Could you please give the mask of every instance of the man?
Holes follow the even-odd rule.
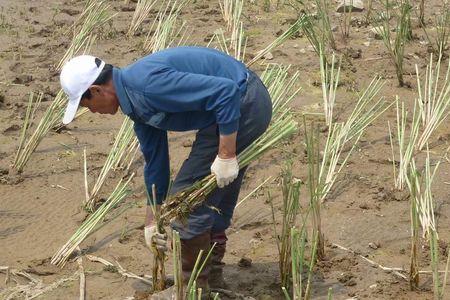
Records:
[[[86,107],[92,112],[103,114],[115,114],[119,109],[134,121],[134,129],[139,141],[145,160],[144,174],[146,186],[149,191],[156,185],[156,199],[148,199],[145,226],[145,239],[148,246],[167,251],[167,237],[157,232],[150,204],[154,201],[160,206],[168,193],[176,193],[212,173],[216,176],[218,187],[208,198],[205,204],[193,211],[185,224],[175,222],[171,226],[181,234],[183,278],[188,281],[200,250],[209,251],[211,244],[216,243],[211,259],[198,278],[197,284],[208,296],[209,286],[224,287],[222,270],[227,238],[225,232],[229,226],[238,197],[245,169],[239,170],[237,155],[262,134],[268,128],[272,111],[270,96],[258,76],[246,68],[242,63],[223,53],[212,49],[197,47],[177,47],[151,54],[122,69],[106,64],[98,58],[84,55],[74,58],[65,64],[61,73],[61,84],[70,99],[62,122],[66,124],[72,121],[79,106]],[[189,157],[184,162],[169,192],[169,157],[167,131],[183,131],[198,130]],[[154,299],[172,299],[172,289],[153,295]]]

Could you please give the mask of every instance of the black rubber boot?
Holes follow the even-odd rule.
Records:
[[[228,286],[224,280],[223,271],[225,264],[223,260],[226,251],[226,247],[227,237],[225,232],[220,232],[216,233],[211,233],[211,247],[215,242],[215,246],[212,251],[211,258],[211,268],[209,278],[209,287],[214,288],[227,289]]]

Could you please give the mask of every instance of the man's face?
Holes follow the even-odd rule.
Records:
[[[88,108],[91,112],[95,113],[106,114],[114,114],[118,111],[119,103],[116,94],[114,90],[111,86],[94,85],[89,88],[91,93],[91,99],[83,98],[80,102],[80,106]]]

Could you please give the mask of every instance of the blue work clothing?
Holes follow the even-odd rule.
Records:
[[[218,188],[210,194],[204,204],[195,209],[184,223],[178,222],[172,223],[172,227],[179,232],[181,239],[190,239],[208,231],[213,235],[217,233],[222,233],[229,227],[238,198],[241,185],[246,169],[242,168],[235,181],[223,188]],[[272,102],[266,88],[257,75],[250,71],[246,94],[241,101],[240,108],[241,116],[237,136],[237,153],[241,152],[261,135],[265,132],[270,122],[272,114]],[[215,124],[197,132],[189,157],[183,164],[177,175],[170,192],[174,194],[190,186],[199,180],[210,174],[210,167],[217,155],[219,143],[219,127]]]
[[[144,172],[145,182],[149,191],[154,183],[156,187],[157,203],[160,204],[167,194],[170,172],[167,131],[179,131],[200,130],[216,124],[220,134],[228,135],[237,131],[241,118],[240,106],[247,89],[248,71],[245,65],[230,56],[216,50],[200,47],[178,47],[161,51],[147,56],[122,69],[113,68],[113,82],[119,101],[121,110],[135,122],[134,128],[146,161]]]

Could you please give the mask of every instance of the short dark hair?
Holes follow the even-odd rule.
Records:
[[[105,84],[111,80],[113,67],[111,64],[105,64],[105,65],[103,69],[97,78],[92,84],[93,85],[101,85]],[[81,99],[85,98],[90,99],[92,96],[90,91],[89,88],[83,93]],[[95,62],[98,67],[101,65],[101,60],[97,58],[95,58]]]

